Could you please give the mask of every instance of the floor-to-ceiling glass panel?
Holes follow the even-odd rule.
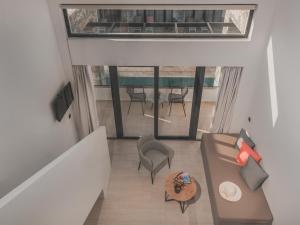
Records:
[[[158,112],[159,110],[158,123],[158,136],[189,136],[189,131],[192,106],[193,93],[194,89],[195,73],[196,67],[192,66],[191,67],[173,66],[163,66],[159,68],[159,105]]]
[[[116,137],[115,121],[114,116],[114,112],[111,94],[111,86],[110,82],[108,66],[91,66],[92,72],[92,79],[94,86],[96,102],[97,112],[99,121],[99,125],[107,127],[106,128],[108,138],[109,137]]]
[[[123,126],[123,132],[125,137],[136,137],[145,135],[154,134],[154,67],[126,67],[118,66],[118,75],[119,85],[122,116]]]
[[[203,89],[201,105],[199,115],[197,134],[197,138],[199,138],[200,139],[203,133],[210,133],[212,130],[212,125],[215,113],[215,109],[218,98],[219,87],[219,83],[221,76],[221,67],[206,67],[205,70],[204,84]]]

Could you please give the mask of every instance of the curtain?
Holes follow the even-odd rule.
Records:
[[[220,89],[218,95],[218,99],[214,118],[212,128],[213,133],[228,133],[231,125],[233,109],[236,101],[239,86],[242,72],[243,68],[241,67],[223,67],[222,70],[222,75],[220,83]]]
[[[86,66],[78,65],[73,66],[74,86],[74,96],[75,114],[74,116],[77,128],[79,133],[79,137],[82,138],[94,131],[97,127],[98,120],[97,115],[96,105],[94,93],[93,86],[91,78],[91,69]]]

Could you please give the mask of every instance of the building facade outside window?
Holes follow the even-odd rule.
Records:
[[[67,29],[69,37],[108,37],[123,38],[121,37],[132,38],[247,38],[251,27],[253,14],[256,7],[255,5],[193,5],[182,5],[183,10],[178,6],[171,5],[162,7],[158,5],[154,6],[108,5],[81,6],[71,5],[73,6],[62,5]]]

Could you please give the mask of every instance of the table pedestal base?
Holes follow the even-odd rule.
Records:
[[[179,203],[182,214],[184,213],[188,206],[188,203],[185,201],[178,201],[174,199],[169,198],[168,194],[167,193],[166,191],[165,194],[165,199],[166,203],[168,201],[175,201]]]

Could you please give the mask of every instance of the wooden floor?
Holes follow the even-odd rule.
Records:
[[[145,114],[142,113],[142,108],[141,103],[132,103],[129,114],[128,114],[129,101],[121,101],[122,114],[123,128],[125,136],[138,136],[150,134],[153,134],[154,130],[154,110],[151,103],[143,104]],[[173,104],[171,115],[169,115],[169,107],[168,103],[164,103],[163,108],[160,104],[159,111],[158,129],[159,135],[174,136],[188,136],[189,132],[191,109],[192,107],[191,102],[187,102],[185,107],[187,116],[185,117],[182,105],[179,103]],[[97,101],[97,108],[100,125],[106,126],[107,130],[107,135],[110,137],[116,137],[114,115],[112,101]],[[210,130],[214,114],[215,106],[215,102],[203,102],[201,105],[198,124],[198,133],[205,132],[209,132]]]
[[[104,193],[104,200],[98,200],[84,225],[153,225],[157,224],[164,225],[213,225],[209,199],[200,149],[200,142],[192,141],[162,141],[169,145],[176,151],[170,169],[166,166],[155,177],[154,185],[151,184],[150,173],[143,166],[140,171],[137,170],[138,164],[138,158],[136,144],[136,140],[111,140],[109,143],[112,159],[112,169],[108,193]],[[199,200],[189,206],[183,215],[177,202],[164,202],[164,185],[165,177],[170,173],[183,170],[194,176],[201,186],[201,194]]]

